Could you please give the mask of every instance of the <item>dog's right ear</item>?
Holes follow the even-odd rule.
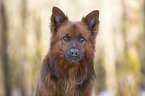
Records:
[[[53,34],[55,34],[60,26],[63,22],[68,20],[68,18],[59,8],[55,7],[54,6],[52,10],[51,23],[51,30]]]

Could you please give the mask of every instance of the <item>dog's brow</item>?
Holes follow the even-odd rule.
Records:
[[[62,36],[64,36],[68,35],[69,37],[69,34],[67,33],[63,33]]]
[[[77,27],[76,24],[74,24],[70,27],[72,27],[72,33],[71,31],[72,35],[72,38],[75,39],[77,31]]]
[[[87,36],[85,34],[79,33],[79,36],[84,36],[86,39]]]
[[[74,36],[77,32],[78,28],[77,24],[73,24],[73,28],[72,26],[73,30],[73,31]]]
[[[73,32],[75,33],[77,29],[77,27],[74,23],[73,28]]]

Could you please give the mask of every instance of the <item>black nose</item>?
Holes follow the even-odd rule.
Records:
[[[73,48],[70,48],[69,53],[70,56],[74,57],[78,57],[80,53],[79,54],[79,49],[75,47],[71,47]]]
[[[84,55],[82,51],[81,47],[77,41],[72,40],[71,42],[70,40],[70,42],[66,48],[65,52],[64,53],[64,58],[65,60],[74,62],[75,61],[81,61],[83,59]]]

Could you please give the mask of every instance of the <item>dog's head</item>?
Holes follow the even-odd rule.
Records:
[[[87,16],[83,17],[81,21],[77,22],[73,22],[69,21],[68,17],[58,8],[57,7],[53,7],[51,19],[51,35],[52,33],[51,52],[52,50],[51,54],[53,54],[57,55],[58,58],[62,57],[63,58],[67,61],[70,62],[79,62],[85,58],[89,58],[93,56],[94,55],[95,45],[95,39],[98,32],[99,18],[99,11],[97,10],[95,10],[88,14]]]

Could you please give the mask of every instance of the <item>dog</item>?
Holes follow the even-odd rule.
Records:
[[[99,21],[99,11],[95,10],[90,13],[81,19],[81,21],[75,22],[69,21],[68,17],[58,8],[53,6],[52,13],[50,27],[51,32],[50,47],[49,51],[45,57],[42,63],[41,68],[40,77],[37,88],[36,95],[37,96],[92,96],[93,88],[94,90],[94,85],[96,78],[96,76],[94,68],[94,58],[95,46],[96,40],[95,40],[98,33]]]

